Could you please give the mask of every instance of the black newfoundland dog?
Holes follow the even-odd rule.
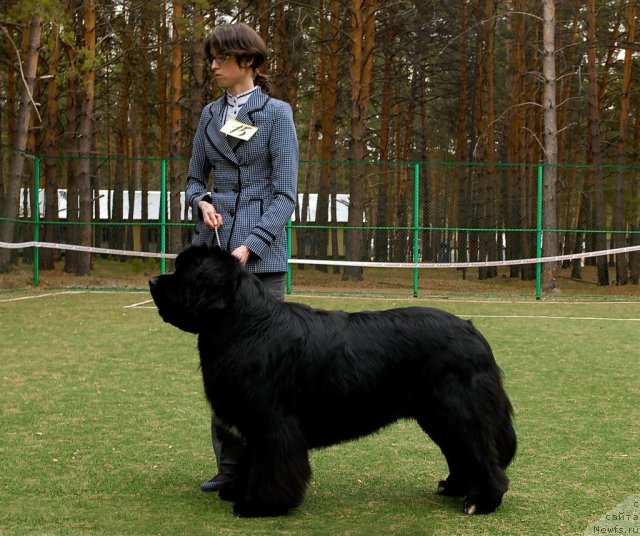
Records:
[[[350,313],[314,309],[301,304],[280,302],[227,252],[205,246],[188,248],[177,257],[174,272],[150,279],[151,293],[163,320],[185,331],[197,334],[205,393],[220,424],[245,439],[245,457],[236,486],[221,496],[234,502],[234,514],[244,517],[281,516],[302,502],[311,474],[307,451],[362,437],[400,419],[414,419],[442,450],[449,467],[449,476],[438,484],[437,493],[464,497],[464,511],[469,514],[490,514],[500,505],[509,483],[505,471],[516,451],[516,438],[511,419],[512,407],[502,385],[500,372],[487,341],[470,323],[440,309],[411,307],[375,312]]]

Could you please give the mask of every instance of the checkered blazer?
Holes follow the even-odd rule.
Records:
[[[266,95],[258,87],[240,110],[236,120],[258,127],[256,133],[246,142],[220,133],[226,102],[225,96],[204,107],[194,139],[186,186],[186,197],[197,219],[192,244],[216,244],[215,231],[205,227],[198,205],[201,200],[212,202],[217,212],[222,215],[223,224],[218,230],[221,248],[232,251],[244,243],[252,253],[247,264],[249,270],[256,273],[283,272],[287,270],[287,259],[285,226],[294,211],[296,201],[299,148],[290,105]],[[211,173],[213,177],[211,192],[208,186]]]

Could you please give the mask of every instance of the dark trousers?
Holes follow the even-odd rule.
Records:
[[[238,465],[242,458],[244,447],[241,439],[216,425],[212,416],[211,429],[212,443],[218,471],[218,475],[226,475],[230,476],[235,475]],[[272,291],[280,301],[284,301],[285,285],[285,273],[265,273],[263,274],[255,274],[262,282],[264,286]]]

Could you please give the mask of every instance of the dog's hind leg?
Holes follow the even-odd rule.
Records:
[[[246,496],[234,504],[234,514],[240,517],[269,517],[283,515],[302,503],[311,474],[307,446],[296,426],[281,426],[273,429],[267,436],[254,441],[247,440],[252,449],[253,459],[249,470]]]
[[[448,477],[438,483],[437,493],[446,496],[465,496],[463,508],[467,514],[485,514],[495,511],[502,502],[502,498],[508,487],[508,480],[503,469],[499,464],[496,450],[479,429],[481,425],[469,423],[464,424],[449,415],[447,424],[450,429],[440,428],[436,433],[433,425],[425,426],[423,420],[418,421],[440,448],[446,458],[450,473]]]
[[[470,486],[468,479],[469,472],[464,462],[464,457],[455,443],[450,437],[446,427],[446,423],[442,423],[432,415],[428,418],[422,418],[418,419],[418,423],[422,428],[440,448],[447,462],[449,470],[449,474],[446,479],[439,481],[437,488],[437,493],[446,496],[464,496],[468,493]]]
[[[464,510],[469,514],[483,514],[492,512],[501,504],[503,495],[508,491],[509,480],[505,473],[506,468],[514,457],[516,449],[516,438],[511,421],[511,407],[508,399],[498,396],[493,402],[491,410],[484,408],[491,413],[484,413],[485,418],[478,421],[475,434],[477,438],[473,443],[469,443],[469,450],[474,461],[472,484],[464,502]]]
[[[501,410],[493,405],[495,401],[492,396],[486,397],[486,390],[474,391],[470,386],[451,382],[446,387],[446,395],[438,396],[438,404],[433,398],[425,408],[432,411],[426,411],[417,420],[420,425],[441,449],[447,461],[450,471],[448,478],[439,482],[438,493],[444,495],[465,495],[464,509],[467,514],[484,514],[492,512],[501,504],[503,495],[507,491],[509,482],[504,471],[507,456],[499,450],[502,423],[499,424]],[[504,450],[513,450],[513,445]]]

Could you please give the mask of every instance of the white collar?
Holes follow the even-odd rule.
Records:
[[[238,108],[245,104],[249,99],[253,93],[257,90],[258,86],[254,86],[253,88],[245,92],[235,96],[232,95],[227,92],[226,95],[226,101],[227,105],[231,107]]]

